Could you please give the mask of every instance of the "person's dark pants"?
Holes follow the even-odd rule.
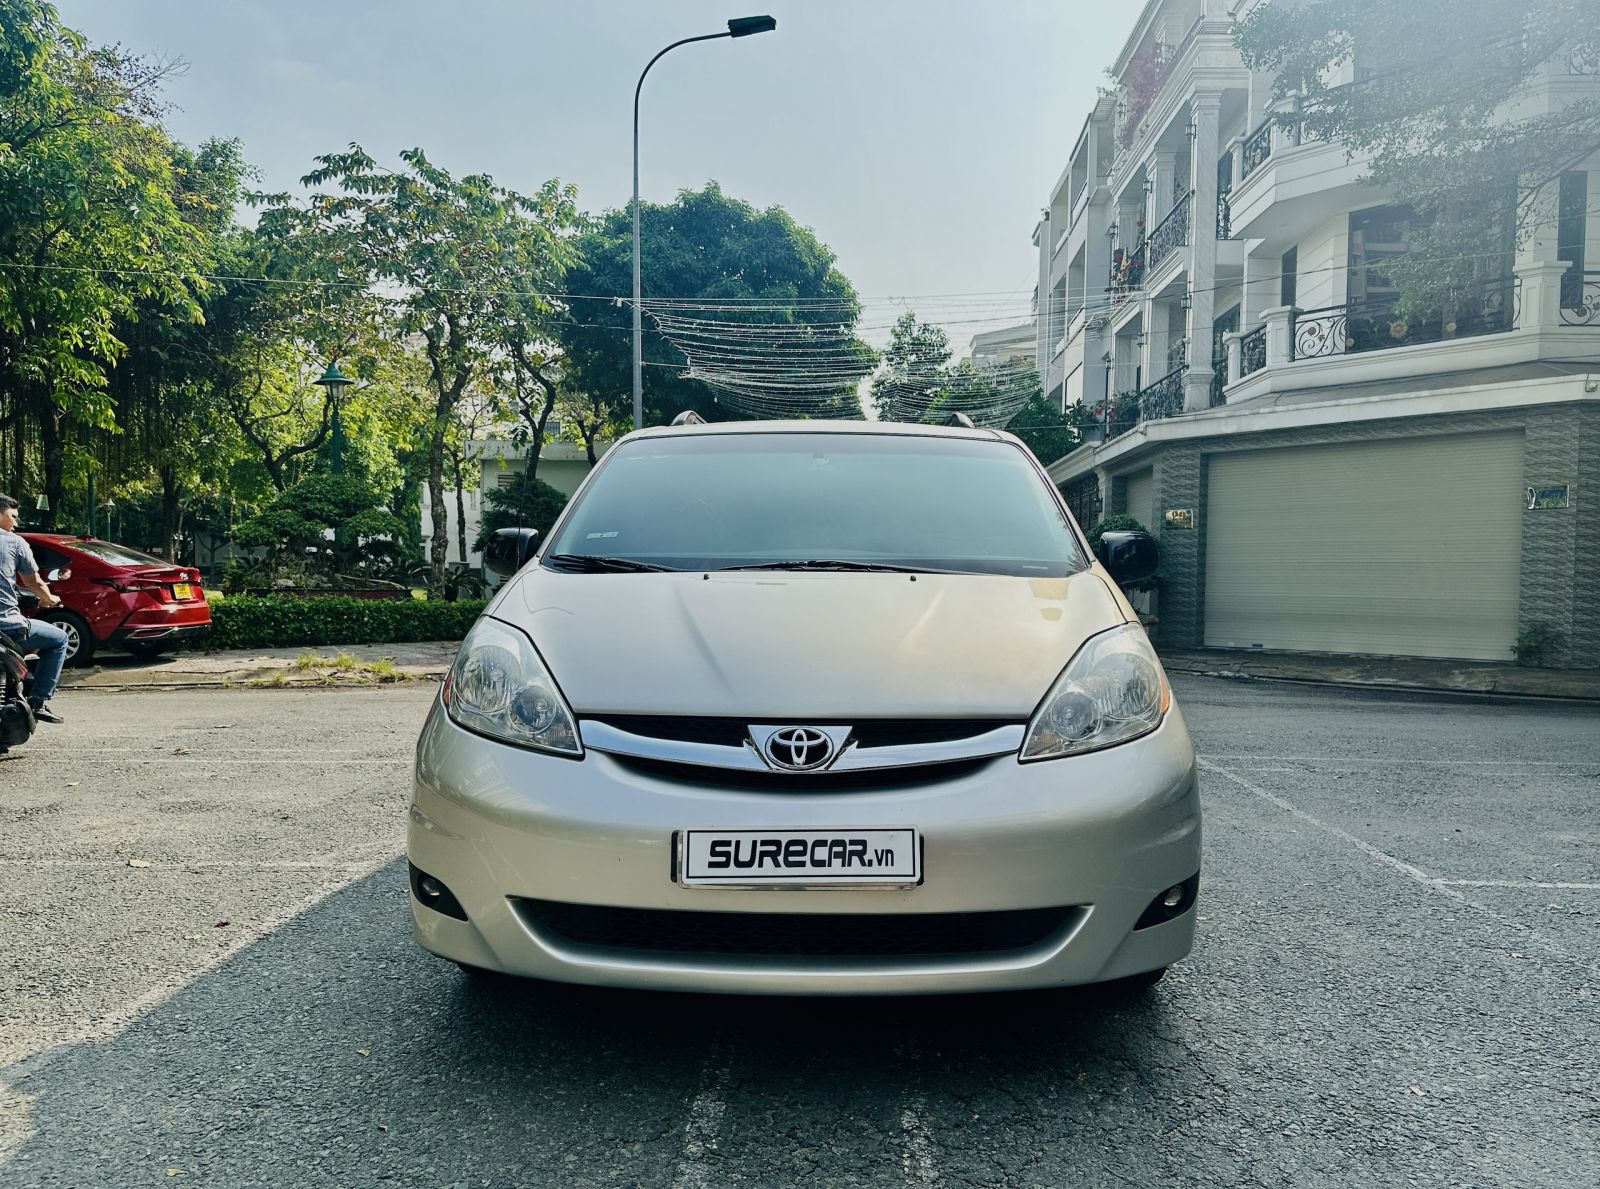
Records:
[[[37,652],[39,658],[32,667],[33,681],[28,700],[36,707],[44,705],[55,694],[65,662],[68,639],[65,633],[53,625],[39,620],[30,620],[27,627],[7,625],[0,628],[8,638],[25,652]]]

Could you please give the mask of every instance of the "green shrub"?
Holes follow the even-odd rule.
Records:
[[[462,639],[487,603],[480,600],[455,602],[406,600],[366,600],[338,597],[302,598],[240,595],[227,598],[211,606],[213,629],[203,647],[219,649],[280,648],[308,646],[454,641]]]
[[[543,536],[547,534],[567,502],[567,495],[538,479],[531,479],[524,473],[516,475],[507,487],[490,487],[485,490],[481,526],[473,548],[481,552],[492,534],[498,529],[523,527],[536,529]]]
[[[1517,665],[1536,667],[1546,665],[1565,644],[1565,635],[1546,621],[1531,621],[1522,628],[1510,650]]]

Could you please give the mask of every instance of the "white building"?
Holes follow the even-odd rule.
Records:
[[[1241,647],[1510,660],[1518,632],[1545,623],[1565,640],[1553,659],[1574,666],[1600,666],[1600,521],[1578,510],[1600,490],[1600,280],[1584,266],[1600,256],[1600,223],[1589,210],[1595,160],[1552,183],[1549,217],[1520,244],[1509,234],[1476,302],[1432,322],[1399,318],[1381,264],[1403,245],[1406,214],[1370,185],[1342,145],[1304,138],[1289,112],[1271,110],[1272,79],[1246,69],[1233,44],[1234,21],[1263,0],[1148,0],[1113,68],[1120,84],[1089,112],[1033,236],[1039,250],[1038,357],[1047,396],[1101,409],[1107,434],[1050,467],[1085,528],[1104,513],[1127,512],[1161,534],[1166,574],[1159,605],[1158,639],[1171,647]],[[1530,102],[1557,105],[1600,88],[1592,57],[1572,52],[1541,66]],[[1355,60],[1336,81],[1357,81],[1368,64]]]
[[[483,559],[473,545],[481,524],[484,494],[491,489],[509,487],[528,469],[527,449],[501,439],[475,439],[468,449],[479,479],[477,488],[462,493],[466,522],[467,558],[460,556],[460,539],[457,529],[457,493],[452,489],[446,493],[448,548],[447,563],[454,564],[466,563],[469,568],[480,568]],[[570,496],[576,491],[591,469],[583,446],[569,441],[545,442],[541,449],[536,473],[539,480]],[[425,485],[422,508],[422,537],[425,542],[432,540],[431,500]],[[610,447],[610,442],[596,442],[596,456],[601,458]]]
[[[1037,327],[1034,321],[976,334],[970,339],[968,354],[974,365],[1032,364],[1037,359]]]

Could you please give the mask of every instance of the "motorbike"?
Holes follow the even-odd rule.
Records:
[[[37,721],[25,695],[30,679],[27,654],[4,634],[0,632],[0,754],[5,754],[11,747],[23,745],[31,738],[37,727]]]

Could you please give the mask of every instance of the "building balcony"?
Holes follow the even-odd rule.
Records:
[[[1190,243],[1190,237],[1194,194],[1192,190],[1182,197],[1156,227],[1147,240],[1148,248],[1145,266],[1152,271],[1160,267],[1167,257]]]
[[[1262,239],[1271,244],[1292,245],[1332,214],[1371,203],[1378,194],[1362,183],[1366,159],[1349,160],[1345,148],[1337,142],[1303,139],[1296,128],[1283,127],[1271,119],[1235,146],[1235,183],[1218,205],[1218,239]]]
[[[1357,301],[1307,311],[1282,306],[1263,312],[1264,323],[1244,334],[1229,334],[1226,400],[1229,405],[1267,395],[1332,387],[1411,380],[1505,366],[1597,356],[1600,348],[1600,273],[1572,272],[1559,263],[1529,263],[1518,268],[1517,275],[1488,280],[1477,290],[1436,313],[1402,313],[1392,299]]]
[[[1147,248],[1148,241],[1141,241],[1135,248],[1125,254],[1122,249],[1116,249],[1113,254],[1107,291],[1114,307],[1131,298],[1142,289],[1146,270]]]
[[[1118,394],[1105,403],[1103,414],[1104,440],[1109,441],[1130,431],[1141,423],[1175,416],[1183,412],[1185,396],[1184,378],[1188,368],[1185,363],[1152,383],[1137,391]]]

